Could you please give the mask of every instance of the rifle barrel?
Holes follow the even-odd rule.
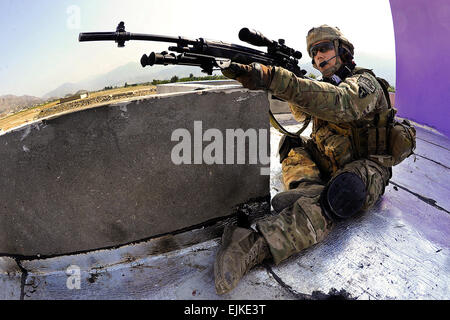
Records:
[[[80,33],[79,36],[79,40],[80,42],[89,41],[109,41],[107,40],[115,41],[117,38],[117,33],[115,32],[90,32],[86,33]]]
[[[186,39],[182,37],[174,37],[157,35],[149,34],[131,33],[127,32],[89,32],[85,33],[79,33],[79,42],[92,41],[123,41],[136,40],[149,41],[168,42],[173,43],[194,44],[198,42],[197,40]]]

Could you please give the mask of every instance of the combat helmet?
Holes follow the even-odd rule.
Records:
[[[320,41],[328,40],[333,42],[335,50],[335,54],[338,56],[342,55],[346,49],[353,57],[354,51],[354,47],[352,43],[342,34],[338,27],[333,27],[326,25],[322,25],[316,28],[312,28],[308,33],[306,38],[308,55],[309,54],[311,58],[313,58],[310,50],[312,45]],[[337,59],[335,66],[326,70],[323,75],[326,77],[328,77],[335,73],[342,65],[342,59]],[[313,67],[318,69],[315,64],[313,59]]]

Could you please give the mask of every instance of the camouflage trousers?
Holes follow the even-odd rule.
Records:
[[[323,240],[333,227],[334,222],[325,215],[320,205],[320,196],[327,183],[342,172],[351,172],[357,174],[366,185],[367,195],[363,208],[364,211],[373,206],[382,194],[391,176],[391,170],[370,160],[364,159],[351,162],[335,172],[324,173],[323,159],[317,159],[313,156],[317,153],[311,147],[310,141],[302,146],[291,149],[287,156],[282,162],[282,171],[285,188],[301,190],[301,196],[294,204],[286,208],[276,215],[263,219],[257,223],[257,227],[268,243],[275,263],[279,263],[290,256]]]

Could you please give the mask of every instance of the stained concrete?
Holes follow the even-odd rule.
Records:
[[[21,293],[22,277],[23,273],[14,259],[7,257],[0,257],[0,300],[17,300],[21,298]]]
[[[130,259],[120,264],[93,268],[88,265],[80,265],[80,286],[71,288],[66,285],[70,275],[66,271],[68,267],[73,266],[77,263],[101,260],[109,255],[116,256],[115,254],[105,251],[82,256],[77,256],[53,259],[38,263],[34,262],[25,263],[31,270],[27,278],[24,288],[24,300],[43,299],[141,299],[164,300],[181,299],[185,300],[208,299],[294,299],[292,295],[284,290],[261,266],[257,272],[246,278],[242,286],[231,294],[220,296],[216,294],[213,280],[213,267],[215,256],[219,246],[217,240],[211,240],[183,249],[170,252],[164,254],[144,257],[140,259],[133,259],[133,247],[127,247],[126,253]],[[60,263],[54,264],[57,259]],[[46,265],[46,269],[41,268]]]
[[[266,93],[237,89],[224,92],[198,92],[153,96],[102,106],[25,125],[0,135],[0,254],[31,256],[49,256],[115,246],[185,228],[216,218],[232,214],[236,206],[252,199],[268,195],[269,177],[260,173],[268,164],[246,164],[227,165],[215,164],[175,165],[171,159],[171,151],[178,141],[171,141],[171,136],[175,129],[186,128],[194,139],[194,121],[202,121],[203,132],[212,127],[224,133],[226,129],[265,129],[268,149],[269,122],[267,112],[269,105]],[[202,142],[203,149],[211,142]]]

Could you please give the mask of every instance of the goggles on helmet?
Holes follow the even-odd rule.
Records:
[[[333,42],[328,41],[326,42],[322,42],[315,45],[311,47],[310,52],[311,56],[314,58],[319,51],[322,53],[324,53],[331,50],[334,50],[334,46]]]

